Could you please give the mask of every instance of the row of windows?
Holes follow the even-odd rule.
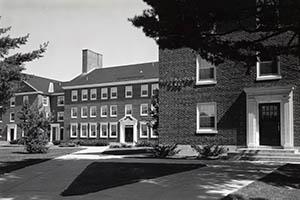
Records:
[[[111,117],[117,117],[118,113],[118,106],[116,105],[110,105],[110,107],[106,106],[108,105],[102,105],[104,106],[100,106],[100,117],[108,117],[108,115]],[[149,109],[148,104],[141,104],[140,107],[140,116],[148,116],[148,111]],[[90,106],[90,110],[89,114],[90,118],[94,118],[97,117],[97,106]],[[132,104],[126,104],[125,107],[125,115],[132,115],[133,113],[133,109]],[[88,116],[88,107],[86,106],[82,107],[81,108],[81,118],[87,118]],[[72,107],[71,110],[71,118],[77,118],[78,116],[78,108],[76,107]],[[109,109],[109,114],[108,111],[108,107]]]
[[[133,96],[133,87],[131,86],[125,86],[125,98],[132,98]],[[116,87],[111,87],[110,90],[110,99],[117,99],[118,97],[118,88]],[[143,84],[145,85],[141,85],[141,94],[140,92],[141,97],[148,97],[148,84]],[[101,88],[101,99],[105,100],[108,99],[109,95],[108,94],[108,88]],[[82,89],[81,92],[81,100],[83,101],[87,101],[88,99],[88,89]],[[90,90],[90,100],[97,100],[97,89],[95,88],[91,89]],[[72,90],[71,93],[71,101],[76,102],[74,101],[78,101],[78,91],[76,90]],[[151,87],[151,94],[154,95],[154,91],[159,88],[158,84],[152,84]]]
[[[258,61],[256,66],[257,76],[256,80],[268,80],[279,79],[281,78],[280,71],[280,66],[279,57],[273,59],[269,57],[265,56],[260,56],[259,58],[258,56]],[[196,61],[197,73],[196,77],[197,83],[198,85],[209,84],[214,84],[217,82],[216,77],[216,67],[212,64],[199,56],[198,55]]]
[[[77,138],[80,131],[80,138],[97,138],[98,134],[98,124],[96,123],[81,123],[79,124],[75,123],[71,123],[70,130],[70,138]],[[99,128],[100,132],[99,137],[102,138],[117,138],[118,136],[118,122],[113,122],[107,123],[109,122],[104,122],[99,124]],[[149,134],[152,138],[157,138],[157,136],[153,130],[153,129],[148,127],[147,122],[140,122],[140,138],[149,138]]]
[[[43,97],[42,100],[42,105],[44,106],[48,106],[49,104],[49,97]],[[11,97],[10,100],[10,107],[15,107],[16,105],[16,97]],[[29,104],[29,96],[25,95],[24,97],[23,95],[23,105],[28,104]]]

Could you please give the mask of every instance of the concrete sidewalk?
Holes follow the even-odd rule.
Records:
[[[0,200],[12,200],[37,199],[41,200],[64,199],[109,199],[107,200],[117,199],[127,200],[154,199],[218,199],[247,185],[273,171],[279,165],[273,164],[252,163],[244,162],[213,161],[205,162],[206,167],[193,167],[203,162],[196,160],[151,159],[114,158],[97,155],[106,148],[104,147],[90,147],[84,150],[46,162],[31,166],[0,176]],[[155,178],[149,178],[131,179],[130,175],[134,176],[140,174],[140,177],[148,177],[146,171],[153,173]],[[178,167],[167,175],[162,175],[158,171],[168,170],[164,168],[167,166],[171,171],[173,166]],[[61,195],[66,191],[72,191],[72,195]],[[177,170],[187,166],[187,170]],[[118,174],[125,177],[120,178]],[[108,174],[112,175],[107,178]]]

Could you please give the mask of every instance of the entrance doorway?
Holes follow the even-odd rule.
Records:
[[[17,125],[15,124],[8,124],[7,127],[7,141],[9,141],[16,140],[17,138]]]
[[[276,146],[280,146],[280,103],[261,103],[263,104],[259,104],[259,139],[260,145]]]
[[[128,143],[133,143],[133,126],[126,126],[125,129],[125,142]]]
[[[60,125],[58,124],[51,124],[50,138],[50,142],[52,142],[54,140],[61,140],[61,138]]]
[[[9,128],[10,139],[13,140],[17,139],[15,137],[15,128]]]

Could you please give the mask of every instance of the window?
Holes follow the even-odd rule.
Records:
[[[151,137],[152,138],[158,138],[158,131],[153,129],[152,127],[150,130],[151,135],[150,133]]]
[[[71,101],[73,102],[78,100],[78,91],[76,90],[72,90],[71,93]]]
[[[101,117],[107,117],[108,112],[107,105],[103,106],[101,106]]]
[[[60,121],[64,121],[64,112],[58,112],[57,115],[57,121],[62,122]]]
[[[58,96],[57,99],[57,105],[60,106],[64,106],[64,96]]]
[[[107,138],[108,136],[108,123],[100,123],[100,137],[103,138]]]
[[[126,105],[125,106],[125,115],[132,115],[132,104],[128,104]]]
[[[279,79],[281,78],[280,71],[280,66],[279,57],[273,58],[273,59],[269,56],[268,56],[261,54],[260,55],[258,58],[257,67],[257,80],[270,80]]]
[[[91,89],[90,92],[90,99],[92,100],[96,100],[97,98],[97,89]]]
[[[93,118],[97,116],[97,107],[95,106],[91,106],[90,109],[90,117]]]
[[[101,99],[107,99],[108,97],[108,89],[106,88],[101,88]]]
[[[212,64],[204,59],[202,59],[198,54],[196,61],[196,81],[197,79],[196,84],[200,85],[211,84],[216,84],[216,67]]]
[[[12,112],[10,114],[10,122],[15,122],[15,114],[16,113]]]
[[[141,104],[140,109],[140,115],[143,116],[147,116],[148,114],[148,104]]]
[[[216,103],[198,103],[197,106],[197,133],[217,133],[217,129],[216,124],[217,126],[216,113]]]
[[[72,107],[71,110],[71,118],[77,118],[78,112],[78,108],[76,107]]]
[[[155,92],[159,89],[159,85],[157,82],[156,84],[152,84],[151,87],[151,95],[154,96]]]
[[[117,115],[117,105],[111,105],[110,108],[110,116],[112,117],[116,117]]]
[[[117,122],[113,122],[111,123],[110,124],[110,138],[117,138]]]
[[[42,101],[43,105],[44,106],[48,106],[49,102],[49,97],[43,97]]]
[[[15,107],[15,97],[11,97],[10,100],[10,107]]]
[[[3,109],[1,105],[0,107],[0,122],[4,121],[3,120]],[[1,132],[0,131],[0,133],[1,133]]]
[[[116,99],[117,97],[117,87],[112,87],[111,90],[111,99]]]
[[[92,138],[96,138],[97,136],[97,123],[90,123],[90,127],[88,128],[90,128],[89,133],[90,134],[89,137]]]
[[[82,93],[81,92],[82,101],[87,101],[88,99],[88,91],[89,90],[85,89],[81,91]]]
[[[23,105],[28,105],[29,103],[29,98],[26,94],[26,96],[23,96]]]
[[[133,93],[132,92],[132,86],[125,86],[125,98],[132,98],[133,94],[132,96]]]
[[[70,137],[73,138],[79,137],[78,136],[78,124],[76,123],[71,123]]]
[[[140,122],[140,138],[148,138],[149,133],[149,129],[146,122]]]
[[[146,83],[145,85],[141,85],[141,97],[147,97],[148,95],[148,86]]]
[[[88,124],[86,123],[81,123],[81,128],[80,137],[82,138],[86,138],[88,135]]]
[[[82,107],[81,110],[81,118],[87,118],[88,116],[88,109],[85,105],[85,107]]]

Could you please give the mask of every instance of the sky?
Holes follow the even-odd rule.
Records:
[[[12,37],[16,37],[23,36],[29,33],[30,37],[26,45],[21,47],[18,51],[25,52],[31,51],[37,49],[40,44],[49,41],[47,51],[42,58],[26,64],[26,73],[37,75],[62,81],[66,81],[70,80],[81,73],[82,55],[82,49],[90,49],[103,55],[103,66],[106,67],[148,62],[153,62],[158,61],[158,47],[154,40],[146,37],[141,29],[137,29],[127,19],[141,13],[148,6],[141,0],[28,0],[24,1],[18,0],[0,0],[0,27],[12,27],[9,33]]]

